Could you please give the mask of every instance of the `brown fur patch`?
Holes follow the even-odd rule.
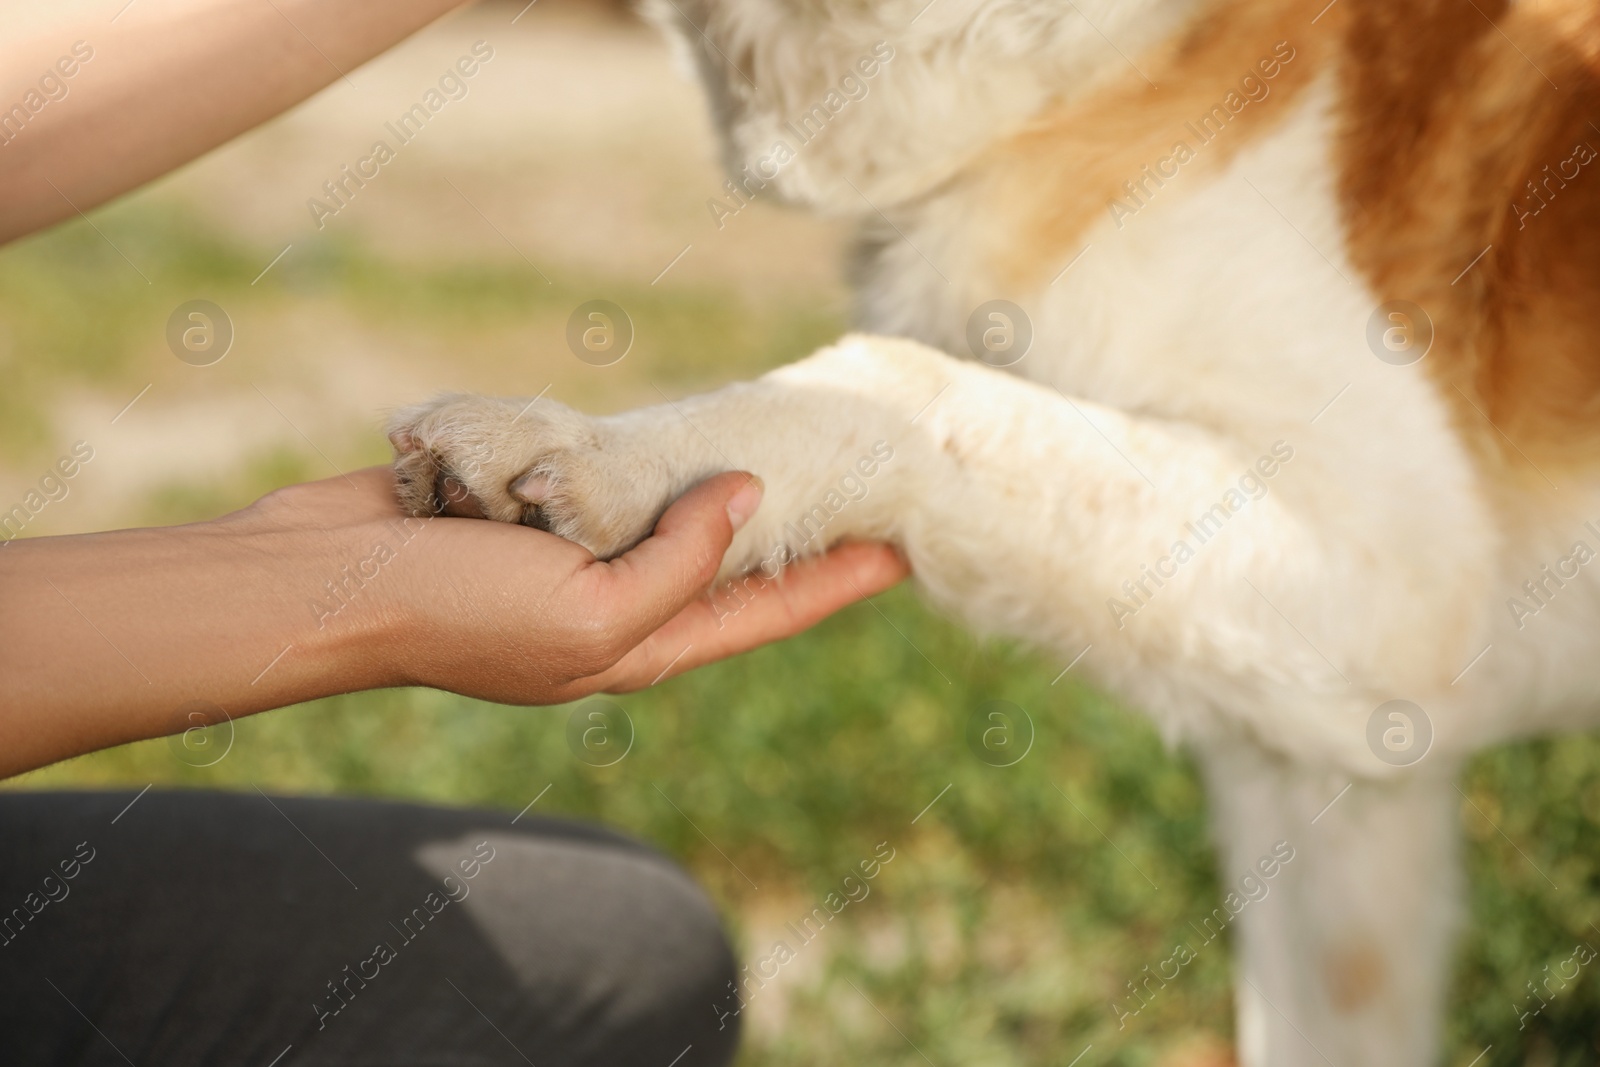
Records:
[[[1482,455],[1525,480],[1600,461],[1600,10],[1581,0],[1476,0],[1476,10],[1458,0],[1341,0],[1311,21],[1317,6],[1285,0],[1217,0],[1172,42],[1135,60],[1154,85],[1132,69],[1112,83],[1052,109],[1000,143],[966,178],[973,199],[1010,220],[987,228],[979,257],[991,265],[996,291],[1025,294],[1046,281],[1078,251],[1084,233],[1115,200],[1135,208],[1164,196],[1164,184],[1225,165],[1244,145],[1270,131],[1315,76],[1336,62],[1341,78],[1340,187],[1350,256],[1381,300],[1409,299],[1429,312],[1436,336],[1424,364],[1456,411],[1457,427]],[[1294,50],[1261,101],[1252,101],[1208,142],[1194,125],[1259,69],[1281,40]],[[1197,153],[1174,177],[1149,171],[1181,141]]]
[[[1436,341],[1424,364],[1456,407],[1459,426],[1482,450],[1525,478],[1600,459],[1600,132],[1589,121],[1600,116],[1596,55],[1600,47],[1600,13],[1583,0],[1478,0],[1479,14],[1453,0],[1342,0],[1349,11],[1343,55],[1342,191],[1352,258],[1382,299],[1409,299],[1423,307],[1434,321]]]
[[[1363,942],[1330,950],[1324,957],[1323,974],[1331,1004],[1338,1011],[1345,1014],[1358,1012],[1372,1002],[1385,989],[1387,969],[1382,955],[1375,947]]]
[[[980,253],[993,269],[1002,291],[1027,292],[1047,280],[1077,252],[1083,232],[1098,219],[1111,214],[1113,201],[1132,208],[1176,193],[1162,193],[1165,183],[1188,184],[1196,173],[1225,165],[1240,149],[1272,128],[1331,55],[1337,40],[1337,8],[1313,27],[1303,5],[1282,0],[1215,0],[1178,36],[1153,54],[1137,57],[1138,68],[1078,100],[1058,105],[987,153],[971,187],[979,203],[997,206],[1011,221],[988,228],[992,244]],[[1180,167],[1169,163],[1167,175],[1151,173],[1181,142],[1195,155]],[[1246,76],[1266,87],[1266,96],[1253,100],[1242,87]]]
[[[1157,1062],[1157,1067],[1237,1067],[1237,1063],[1230,1045],[1214,1035],[1206,1034],[1180,1042],[1174,1049],[1163,1054]]]

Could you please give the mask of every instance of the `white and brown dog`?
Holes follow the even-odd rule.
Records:
[[[491,518],[540,524],[607,557],[644,537],[668,501],[717,470],[744,468],[765,479],[765,502],[725,557],[725,576],[843,539],[890,539],[904,550],[926,595],[981,630],[1018,636],[1063,656],[1201,756],[1227,871],[1249,870],[1281,840],[1297,849],[1267,899],[1241,915],[1237,989],[1239,1058],[1248,1066],[1424,1067],[1436,1061],[1458,895],[1456,770],[1470,752],[1521,734],[1589,728],[1600,720],[1600,584],[1582,571],[1600,545],[1600,260],[1600,8],[1570,0],[661,0],[661,12],[706,78],[737,189],[764,189],[860,223],[860,334],[754,382],[618,417],[591,418],[548,402],[449,397],[399,413],[392,427],[406,504],[427,512],[441,471],[455,473]]]

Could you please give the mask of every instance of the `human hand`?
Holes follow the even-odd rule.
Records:
[[[507,704],[555,704],[600,691],[627,691],[798,632],[860,597],[876,593],[905,577],[905,565],[885,546],[857,544],[789,568],[774,581],[741,581],[741,609],[728,622],[704,595],[737,526],[759,503],[759,485],[743,473],[721,474],[692,489],[662,516],[653,535],[614,561],[600,562],[578,545],[532,528],[468,518],[409,518],[397,503],[392,470],[384,467],[278,490],[230,516],[183,526],[16,540],[0,554],[0,666],[0,777],[95,749],[189,729],[198,714],[220,721],[329,695],[390,686],[425,685]]]
[[[732,536],[759,504],[761,484],[745,474],[730,471],[694,487],[667,510],[648,539],[616,559],[603,563],[579,546],[547,533],[517,525],[443,516],[407,520],[415,533],[383,568],[394,577],[373,585],[367,609],[383,615],[370,644],[391,684],[424,685],[509,704],[556,704],[597,692],[623,692],[645,687],[688,670],[800,632],[855,600],[878,593],[906,577],[905,563],[886,545],[846,544],[821,557],[795,563],[773,580],[751,579],[741,585],[741,609],[729,619],[706,594]],[[396,525],[406,517],[395,501],[390,470],[374,468],[272,494],[242,514],[251,521],[294,524],[312,519],[336,529],[336,538],[360,546],[377,537],[394,542]]]

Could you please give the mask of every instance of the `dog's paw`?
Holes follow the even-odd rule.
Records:
[[[413,515],[440,514],[484,518],[542,529],[582,545],[603,560],[624,552],[646,536],[673,493],[665,462],[598,421],[548,399],[533,401],[453,395],[403,409],[390,418],[388,436],[394,448],[397,489],[402,506]]]

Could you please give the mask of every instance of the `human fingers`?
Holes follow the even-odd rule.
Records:
[[[577,598],[615,644],[619,656],[641,642],[684,609],[709,586],[735,533],[758,508],[763,486],[752,474],[729,471],[706,480],[684,494],[661,516],[652,535],[616,560],[592,563],[572,584],[570,595]]]
[[[797,634],[851,603],[874,595],[902,581],[909,572],[906,563],[891,546],[873,543],[844,543],[822,557],[807,559],[787,567],[775,579],[745,578],[706,597],[699,597],[632,650],[610,670],[593,680],[597,688],[621,692],[645,687],[695,668]]]

